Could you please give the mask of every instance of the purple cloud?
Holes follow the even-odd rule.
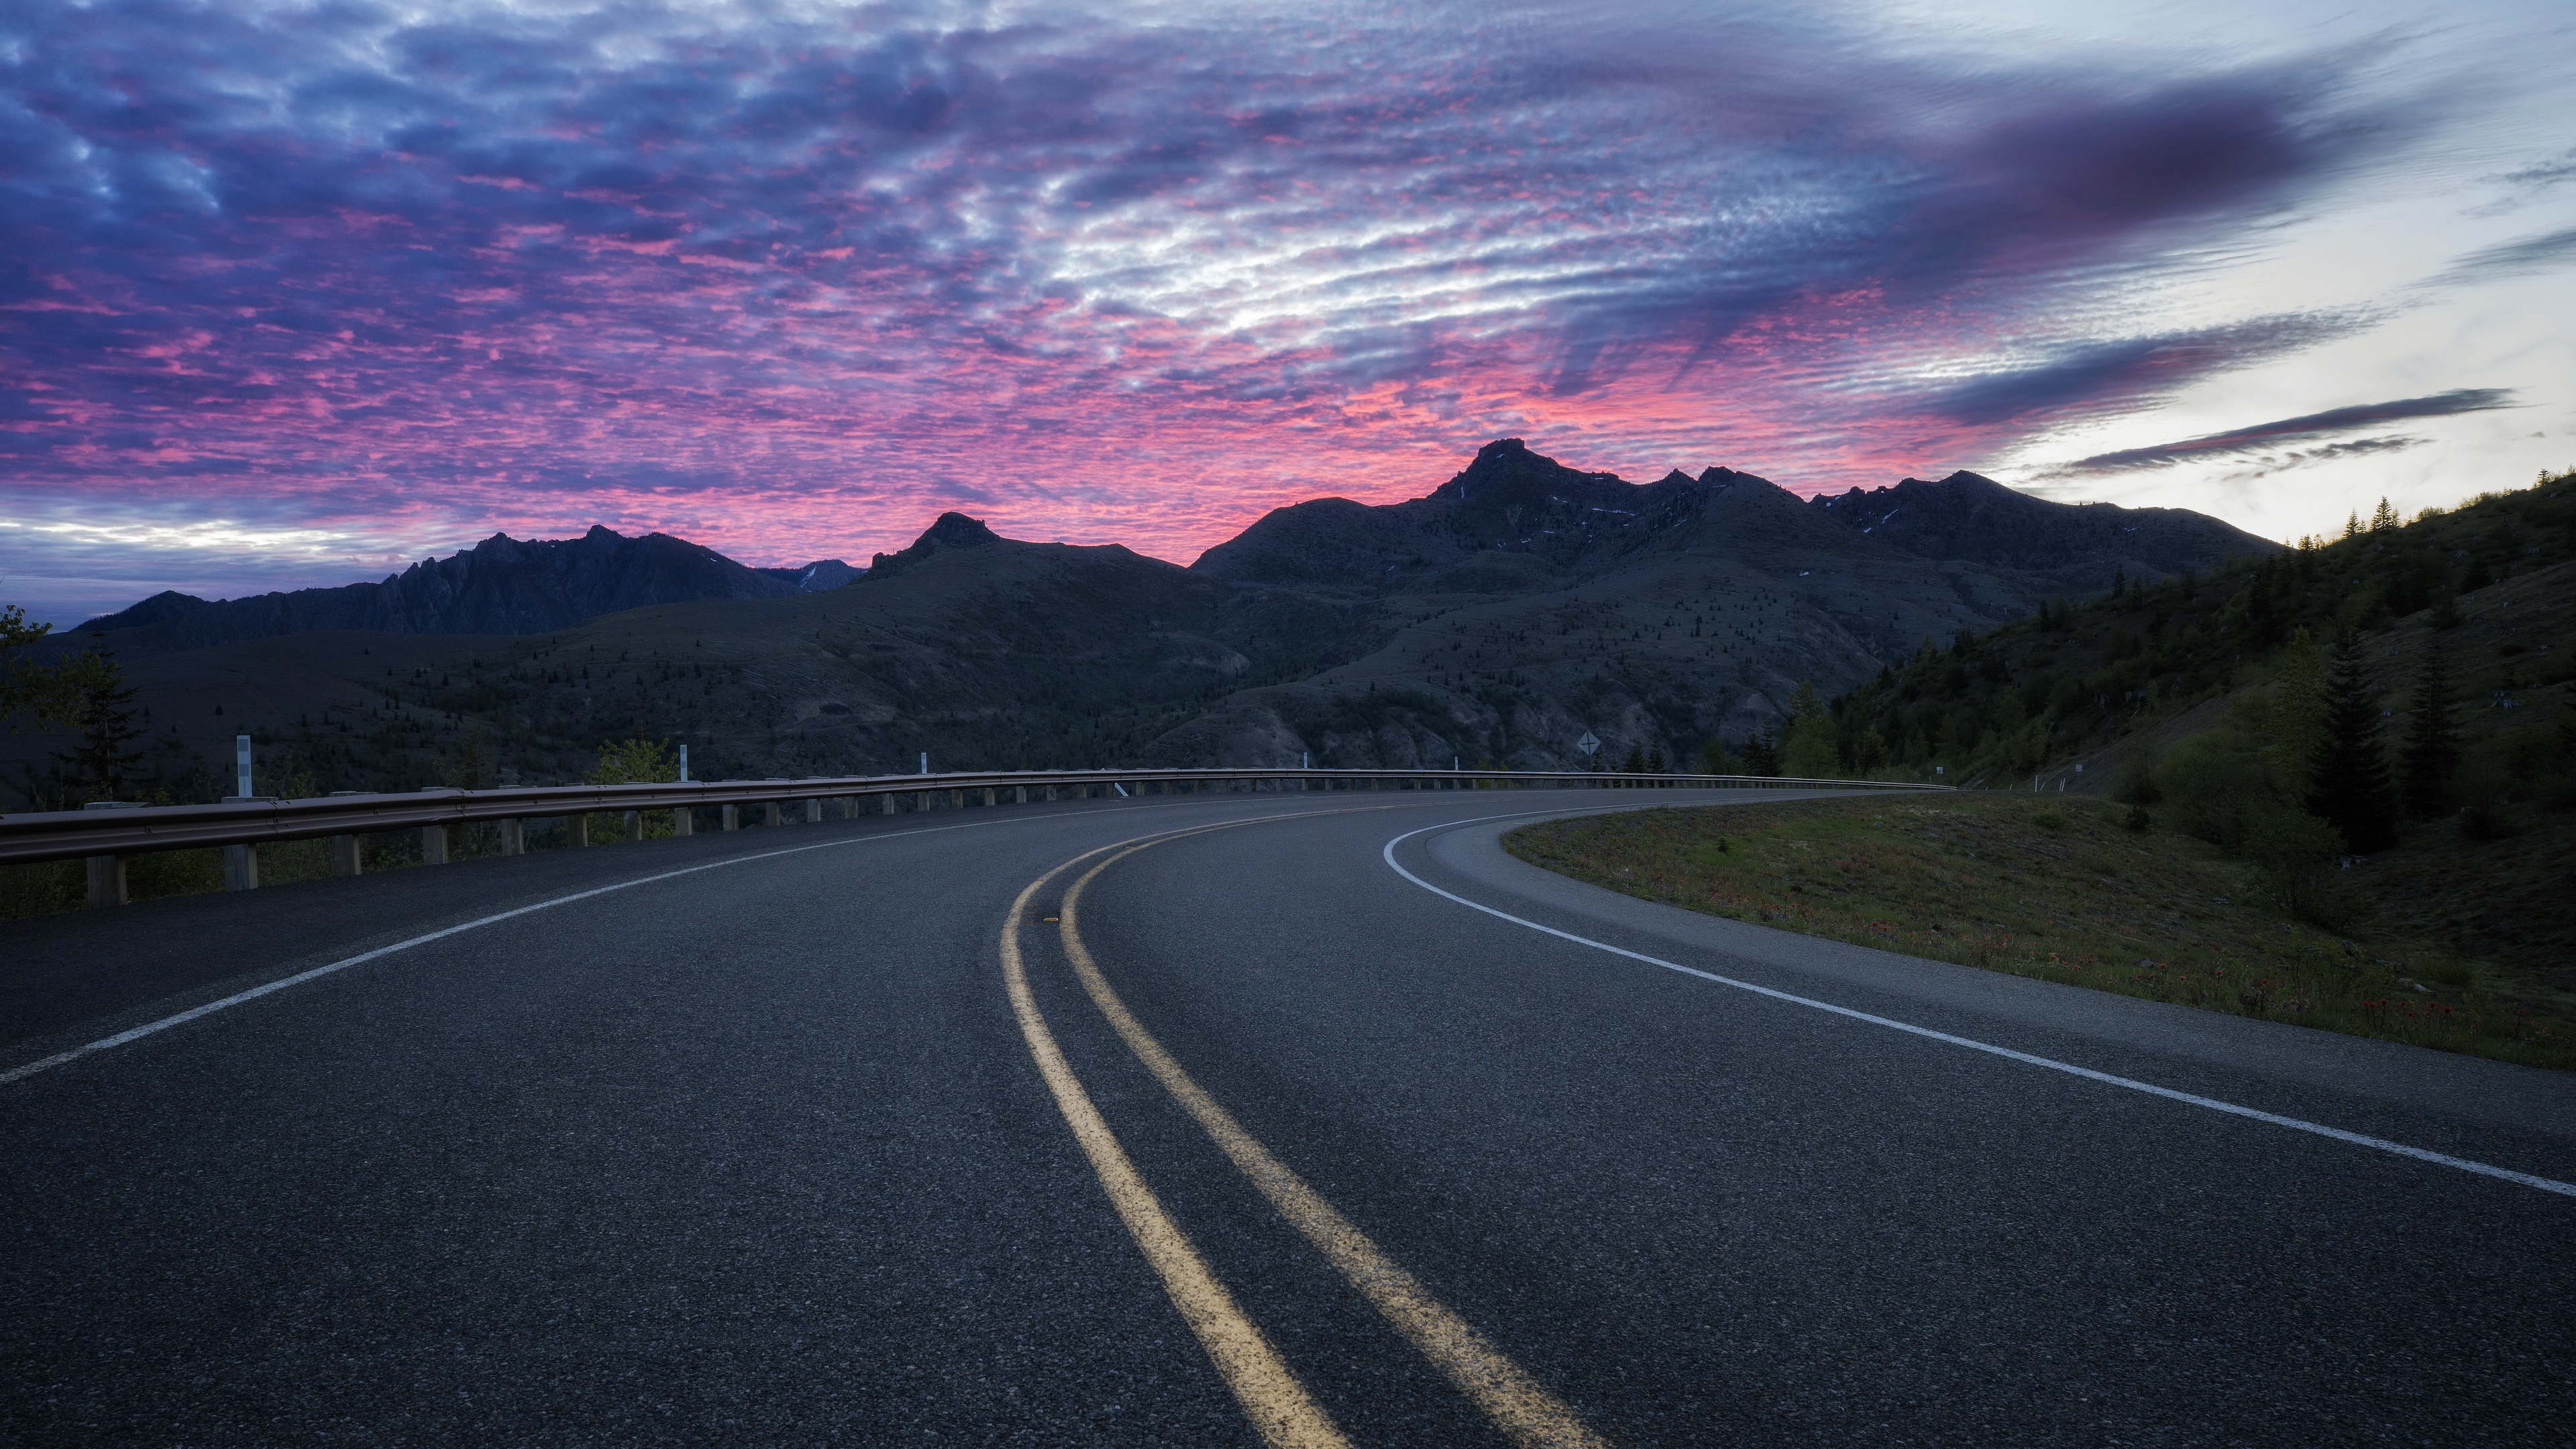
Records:
[[[2407,420],[2513,407],[2513,389],[2464,388],[2424,397],[2345,407],[2166,444],[2109,452],[2082,459],[2050,476],[2108,472],[2165,466],[2211,455],[2235,454]],[[2301,455],[2307,462],[2360,452],[2392,450],[2421,443],[2421,438],[2399,437],[2342,442]]]
[[[2214,240],[2293,207],[2422,123],[2341,91],[2342,57],[2184,76],[1935,64],[1803,16],[1613,26],[1581,14],[1494,22],[1474,7],[1365,30],[1348,21],[1127,25],[1071,12],[1002,25],[927,6],[699,15],[639,4],[560,10],[186,7],[165,0],[37,1],[0,19],[0,511],[114,548],[168,520],[226,520],[297,583],[342,554],[440,548],[479,534],[669,529],[763,563],[889,549],[970,489],[1006,532],[1120,539],[1181,558],[1295,496],[1411,492],[1499,433],[1645,474],[1723,453],[1814,489],[1880,478],[1938,454],[1991,450],[2034,422],[2122,413],[2185,381],[2348,332],[2350,317],[2259,318],[2180,335],[2094,342],[2100,320]],[[73,568],[74,546],[26,532],[0,541]]]

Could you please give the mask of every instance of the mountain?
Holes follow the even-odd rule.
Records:
[[[2164,508],[2132,509],[2106,503],[2063,504],[2032,497],[1972,472],[1958,471],[1936,482],[1907,478],[1892,486],[1815,497],[1809,507],[1849,529],[1921,557],[1967,561],[2040,574],[2065,584],[2068,593],[2086,595],[2104,592],[2116,574],[2170,576],[2230,557],[2275,554],[2284,547],[2193,511]]]
[[[519,541],[500,533],[445,559],[426,560],[378,583],[308,589],[212,602],[169,591],[66,632],[67,637],[104,632],[119,653],[164,651],[294,633],[347,630],[432,634],[534,634],[560,629],[592,617],[653,604],[709,599],[758,599],[793,595],[808,585],[780,573],[813,574],[847,566],[831,560],[796,571],[751,569],[702,546],[656,532],[632,539],[600,526],[575,540]]]
[[[853,567],[840,559],[818,560],[800,567],[774,567],[756,568],[753,572],[790,583],[801,593],[809,593],[842,586],[865,573],[865,569]]]
[[[1291,737],[1322,758],[1364,756],[1395,766],[1448,757],[1552,768],[1579,761],[1569,743],[1589,728],[1619,752],[1650,745],[1674,759],[1714,734],[1739,740],[1774,719],[1802,681],[1836,693],[1908,654],[1923,638],[1994,627],[2059,591],[2053,580],[2027,571],[1921,557],[1841,525],[1762,477],[1719,467],[1642,484],[1575,469],[1501,438],[1428,496],[1384,506],[1328,498],[1274,511],[1191,566],[1242,589],[1300,593],[1364,607],[1381,642],[1304,681],[1244,691],[1159,746],[1158,759],[1246,758]],[[1394,695],[1423,701],[1401,722],[1383,703]]]
[[[451,620],[488,637],[340,633],[232,643],[129,664],[160,729],[197,750],[251,727],[326,788],[407,787],[445,779],[477,728],[481,754],[528,780],[575,778],[603,738],[687,740],[703,776],[909,770],[924,751],[946,768],[1295,762],[1358,767],[1472,764],[1555,769],[1584,762],[1572,742],[1591,730],[1614,764],[1635,748],[1686,761],[1714,734],[1734,743],[1779,718],[1802,682],[1836,696],[1916,656],[1925,642],[1992,630],[2068,593],[2067,570],[2101,568],[2099,534],[2049,520],[2139,517],[1988,498],[1987,514],[2021,529],[2016,541],[1859,528],[1755,475],[1716,466],[1641,484],[1570,467],[1502,438],[1424,496],[1381,506],[1327,498],[1276,510],[1185,568],[1117,547],[1013,541],[965,514],[943,513],[911,544],[819,593],[669,539],[487,544],[497,565],[426,564],[387,584],[312,594],[356,597],[371,618]],[[403,613],[401,586],[509,598],[503,551],[625,547],[649,580],[664,557],[688,564],[700,595],[615,610],[644,589],[567,598],[553,616],[493,609]],[[290,612],[266,599],[210,604],[168,595],[137,606],[108,642],[123,655],[249,605]],[[2199,562],[2217,562],[2240,536],[2215,525]],[[2192,564],[2193,554],[2137,550],[2148,564]],[[1967,492],[1956,479],[1903,487]]]

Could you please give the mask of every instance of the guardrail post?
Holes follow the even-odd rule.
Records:
[[[965,792],[961,789],[950,791],[951,807],[955,809],[963,809],[965,805],[964,796]]]
[[[674,808],[672,812],[675,837],[688,837],[694,835],[694,807],[682,805]]]
[[[915,809],[917,813],[925,813],[931,810],[932,792],[924,791],[915,792]]]
[[[882,803],[882,813],[889,816],[895,815],[898,811],[898,804],[897,797],[892,791],[879,796]]]
[[[126,858],[117,855],[87,856],[87,904],[91,907],[120,906],[130,903]]]
[[[589,845],[588,816],[586,812],[563,816],[567,845],[571,848],[585,848]]]
[[[782,807],[780,802],[770,801],[765,803],[763,820],[763,824],[770,828],[779,828],[782,824]]]
[[[735,803],[728,803],[721,806],[721,815],[720,830],[729,832],[740,829],[739,805]]]
[[[430,865],[447,863],[447,847],[446,826],[442,824],[433,824],[420,827],[420,834],[423,863]]]
[[[643,839],[642,811],[638,810],[629,810],[622,813],[622,838],[628,841],[639,841]]]
[[[1016,803],[1023,805],[1030,803],[1029,798],[1029,787],[1023,784],[1016,787]]]
[[[224,846],[225,888],[228,892],[249,890],[258,888],[258,858],[255,845],[242,843]]]
[[[517,856],[525,853],[525,822],[517,818],[509,818],[497,822],[500,828],[499,853],[505,856]]]
[[[803,822],[809,824],[820,824],[822,819],[820,798],[808,798],[803,803]]]

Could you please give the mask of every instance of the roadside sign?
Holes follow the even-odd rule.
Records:
[[[1597,753],[1602,743],[1592,732],[1587,729],[1580,739],[1575,742],[1578,749],[1588,756]]]

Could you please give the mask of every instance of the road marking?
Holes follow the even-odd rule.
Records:
[[[1447,1375],[1516,1445],[1602,1447],[1606,1445],[1577,1415],[1432,1293],[1247,1131],[1190,1076],[1124,1006],[1079,937],[1078,901],[1084,889],[1109,866],[1153,845],[1257,820],[1184,830],[1122,848],[1077,879],[1063,897],[1058,925],[1063,947],[1086,992],[1133,1052],[1278,1210],[1410,1341]]]
[[[1395,858],[1395,846],[1420,834],[1520,816],[1507,814],[1426,827],[1390,839],[1381,850],[1385,863],[1404,879],[1433,894],[1507,922],[1591,948],[1750,993],[2113,1086],[2420,1161],[2519,1184],[2555,1194],[2576,1196],[2576,1185],[2182,1091],[2000,1046],[1719,975],[1584,937],[1504,912],[1435,886],[1404,868]]]
[[[1077,855],[1028,884],[1003,922],[1000,950],[1007,993],[1029,1051],[1056,1102],[1121,1219],[1228,1386],[1267,1443],[1276,1446],[1341,1446],[1348,1441],[1236,1303],[1146,1185],[1064,1058],[1029,989],[1017,932],[1030,901],[1044,886],[1073,865],[1127,841]]]
[[[5,1086],[94,1053],[118,1047],[261,997],[396,953],[524,915],[619,891],[706,871],[815,850],[863,844],[905,837],[1026,822],[1039,816],[1015,816],[1010,818],[906,830],[780,849],[651,875],[546,900],[430,932],[310,969],[0,1072],[0,1086]],[[1067,812],[1042,818],[1058,819],[1113,811],[1105,809]]]

